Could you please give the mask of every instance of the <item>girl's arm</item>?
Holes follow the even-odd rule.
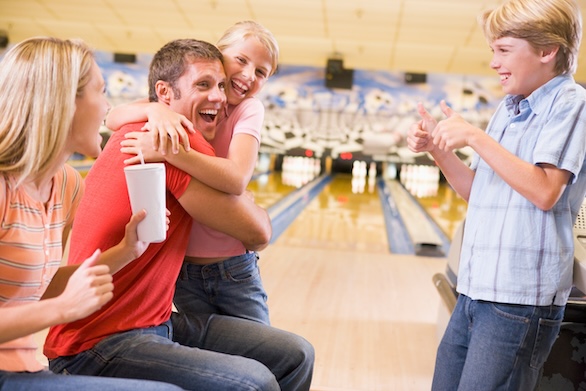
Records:
[[[194,133],[193,124],[184,116],[169,109],[167,105],[157,102],[150,102],[145,98],[136,101],[114,107],[108,114],[106,118],[106,126],[110,129],[117,132],[124,124],[148,121],[141,130],[149,130],[152,137],[152,141],[153,149],[160,152],[164,155],[166,153],[168,140],[171,139],[171,147],[174,153],[178,153],[180,144],[182,144],[186,150],[190,150],[189,138],[185,128],[187,128],[189,132]]]
[[[237,114],[233,111],[232,115],[238,115],[234,130],[230,129],[224,131],[234,131],[226,158],[213,157],[201,154],[196,151],[187,151],[180,149],[178,153],[165,155],[155,154],[149,147],[146,136],[137,132],[131,132],[126,135],[127,139],[122,142],[121,152],[137,155],[140,148],[147,161],[159,161],[162,157],[171,164],[177,167],[203,183],[217,190],[230,194],[240,195],[244,192],[254,171],[259,149],[259,143],[256,137],[252,135],[255,131],[259,133],[264,119],[264,109],[261,102],[251,101],[256,106],[247,106]],[[139,158],[136,156],[125,161],[126,164],[134,164],[139,162]],[[239,127],[244,130],[239,132]]]
[[[252,176],[256,163],[259,148],[259,144],[256,138],[247,134],[238,134],[233,136],[228,153],[227,158],[220,158],[199,153],[195,151],[183,151],[177,154],[170,154],[165,157],[168,162],[173,165],[186,172],[203,183],[215,189],[229,194],[240,195],[245,191]]]
[[[259,144],[256,138],[247,134],[240,134],[234,135],[230,145],[227,158],[222,158],[203,154],[193,150],[187,151],[182,148],[176,153],[162,155],[151,147],[148,140],[149,136],[140,132],[130,132],[126,134],[127,139],[121,142],[121,153],[137,155],[140,148],[145,161],[152,162],[164,160],[210,187],[229,194],[239,195],[244,192],[253,173],[256,163],[259,148]],[[125,160],[125,164],[138,164],[140,161],[138,155]]]
[[[112,107],[107,116],[104,124],[111,130],[116,131],[126,124],[131,123],[142,122],[147,120],[147,108],[150,103],[146,97],[133,102],[127,103]]]

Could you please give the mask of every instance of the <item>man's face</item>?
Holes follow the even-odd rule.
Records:
[[[222,63],[218,60],[198,60],[188,64],[184,73],[176,82],[175,87],[178,91],[180,96],[178,99],[175,93],[171,93],[171,98],[169,104],[170,108],[178,113],[182,114],[191,120],[196,130],[201,132],[208,141],[214,139],[218,118],[218,113],[224,108],[226,101],[226,97],[224,89],[225,85],[225,75]]]

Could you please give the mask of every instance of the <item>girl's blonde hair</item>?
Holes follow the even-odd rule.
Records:
[[[92,51],[83,42],[75,40],[64,40],[48,37],[36,37],[20,42],[8,51],[0,63],[0,175],[16,177],[18,186],[25,180],[40,178],[53,168],[64,149],[71,129],[76,106],[76,97],[81,95],[90,78],[90,71],[94,58]]]
[[[512,37],[526,40],[534,49],[541,50],[555,47],[559,47],[556,59],[555,70],[557,74],[572,74],[576,72],[578,54],[582,33],[582,20],[579,5],[573,0],[509,0],[493,10],[485,12],[479,16],[479,22],[483,29],[485,36],[490,43],[502,37]]]
[[[272,70],[269,76],[273,75],[277,70],[279,54],[279,46],[274,36],[270,31],[260,24],[254,21],[242,21],[235,24],[227,30],[224,33],[218,41],[216,45],[222,52],[227,48],[246,39],[246,38],[253,37],[257,38],[270,54]]]

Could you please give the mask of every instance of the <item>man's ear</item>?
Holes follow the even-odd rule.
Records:
[[[171,100],[173,92],[168,82],[162,81],[160,80],[156,82],[155,87],[156,94],[158,98],[158,101],[167,104],[169,104]]]
[[[559,50],[559,46],[554,46],[543,49],[541,52],[541,62],[544,63],[548,63],[554,61]]]

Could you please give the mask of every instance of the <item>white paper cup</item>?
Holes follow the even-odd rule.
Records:
[[[133,215],[143,209],[147,211],[146,218],[138,224],[137,231],[139,240],[144,242],[155,243],[164,241],[166,237],[166,186],[165,167],[164,163],[149,163],[145,164],[137,164],[124,167],[125,176]]]

